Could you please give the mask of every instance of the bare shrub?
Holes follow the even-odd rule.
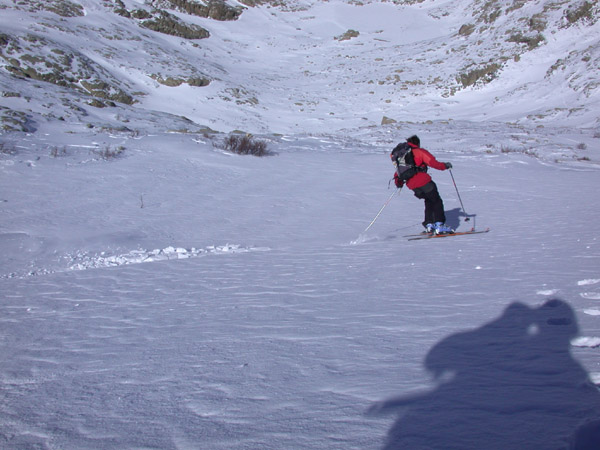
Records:
[[[114,148],[107,147],[103,149],[97,149],[92,151],[93,154],[97,156],[106,161],[116,159],[123,155],[126,147],[120,146],[113,149]]]
[[[191,86],[196,87],[204,87],[209,85],[211,81],[207,78],[201,77],[191,77],[187,79],[187,83]]]
[[[76,3],[71,2],[67,0],[59,0],[61,1],[47,2],[49,4],[43,6],[48,10],[60,16],[65,17],[79,17],[84,16],[84,8],[80,5]]]
[[[2,155],[6,155],[13,156],[17,154],[17,152],[14,146],[4,143],[0,143],[0,154]]]
[[[466,73],[463,73],[457,76],[457,81],[461,83],[465,88],[476,84],[480,82],[484,84],[490,82],[496,78],[498,73],[501,68],[501,65],[494,63],[480,68],[474,69]]]
[[[201,39],[209,37],[209,33],[206,29],[194,24],[187,24],[175,16],[163,10],[158,10],[159,16],[152,20],[145,20],[140,23],[141,26],[154,31],[187,39]]]
[[[534,14],[529,21],[529,25],[530,29],[534,31],[541,32],[545,30],[547,26],[547,22],[545,16],[542,14]]]
[[[152,17],[152,16],[148,11],[141,9],[136,9],[131,12],[131,16],[137,19],[148,19]]]
[[[593,2],[586,1],[578,5],[578,7],[572,9],[568,9],[565,14],[565,18],[566,18],[569,24],[573,24],[581,20],[593,22],[594,20],[594,7]]]
[[[528,36],[518,33],[510,36],[508,39],[509,42],[513,42],[521,44],[526,44],[529,50],[533,50],[546,40],[543,35],[538,33],[537,35],[533,36]]]
[[[60,149],[57,147],[52,147],[50,150],[50,156],[54,158],[62,157],[63,156],[67,156],[67,151],[66,147],[62,147],[62,149]]]
[[[209,0],[205,5],[195,1],[187,0],[168,0],[169,3],[181,11],[191,15],[195,15],[201,17],[209,17],[213,19],[222,21],[237,20],[242,12],[242,8],[228,5],[225,1],[219,0]]]
[[[357,31],[352,29],[348,29],[344,34],[333,38],[336,40],[341,41],[349,40],[353,38],[357,37],[361,34]]]
[[[267,142],[255,139],[249,135],[239,136],[241,135],[229,135],[224,141],[224,149],[233,153],[244,155],[251,155],[260,157],[272,154],[267,149]]]
[[[512,153],[517,153],[522,154],[536,158],[540,158],[539,157],[538,153],[534,150],[526,148],[519,148],[507,147],[503,145],[502,147],[501,145],[501,153],[509,154]]]
[[[462,36],[467,36],[471,34],[472,34],[475,29],[475,25],[471,24],[465,24],[461,26],[458,33]]]

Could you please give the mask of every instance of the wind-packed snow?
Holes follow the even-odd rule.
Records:
[[[598,449],[600,410],[600,283],[599,136],[589,104],[562,125],[558,120],[543,127],[526,118],[528,101],[553,109],[555,98],[576,98],[562,82],[537,86],[532,73],[512,111],[510,97],[495,99],[505,81],[445,99],[431,93],[405,102],[426,107],[413,122],[406,111],[391,125],[378,124],[387,110],[365,100],[384,87],[351,85],[346,71],[362,72],[365,58],[395,58],[389,47],[358,43],[343,68],[319,48],[355,43],[331,40],[352,27],[396,46],[417,46],[456,32],[462,10],[453,2],[440,2],[448,22],[427,14],[433,2],[401,7],[387,3],[358,6],[334,1],[288,11],[264,6],[249,9],[234,23],[196,19],[212,33],[199,49],[182,40],[181,56],[203,51],[212,71],[221,66],[223,77],[203,89],[155,87],[142,104],[101,109],[69,110],[78,101],[60,87],[2,76],[3,89],[23,92],[21,97],[1,97],[3,107],[30,109],[31,131],[0,134],[0,449],[313,449]],[[489,233],[411,242],[406,236],[420,233],[424,204],[405,189],[392,198],[368,232],[364,231],[392,194],[389,151],[414,132],[440,161],[452,161],[455,186],[449,172],[431,170],[445,203],[449,225],[460,231],[491,228]],[[262,158],[226,153],[219,133],[200,131],[200,123],[225,132],[235,128],[256,133],[273,154]],[[261,98],[256,109],[207,98],[229,86],[235,76]],[[85,16],[64,22],[112,26],[99,4],[84,0]],[[1,21],[10,30],[32,26],[24,12],[5,9]],[[140,41],[114,41],[141,68],[145,67]],[[474,113],[479,105],[499,104],[493,121]],[[416,29],[406,37],[391,29],[397,22]],[[282,105],[281,95],[298,100],[297,111]],[[542,65],[542,52],[528,56]],[[310,65],[309,81],[298,82]],[[139,89],[147,82],[140,68]],[[551,86],[557,96],[545,102]],[[67,37],[54,30],[56,41]],[[227,53],[243,45],[243,53]]]
[[[284,136],[269,143],[276,156],[262,158],[231,156],[199,137],[175,134],[129,138],[112,136],[128,150],[119,160],[103,161],[76,144],[112,138],[106,135],[82,134],[68,138],[67,156],[53,157],[40,152],[39,136],[24,137],[17,155],[2,159],[3,224],[2,241],[2,440],[5,448],[300,448],[382,448],[394,420],[409,405],[406,430],[390,435],[391,448],[453,448],[449,441],[461,438],[456,448],[526,448],[566,448],[567,440],[584,420],[599,417],[598,392],[586,378],[599,380],[599,241],[590,226],[599,220],[594,190],[600,188],[597,168],[587,163],[554,163],[519,154],[477,154],[453,151],[432,138],[430,148],[440,159],[453,161],[455,178],[471,221],[465,222],[449,173],[433,173],[446,203],[450,224],[460,230],[491,227],[490,234],[408,242],[402,235],[420,232],[422,203],[405,191],[393,199],[358,245],[356,241],[391,192],[386,186],[392,167],[375,131],[372,145],[354,150],[332,139]],[[379,402],[408,395],[389,416],[366,413]],[[434,371],[423,364],[431,349],[448,345]],[[562,299],[555,316],[542,311],[546,300]],[[445,371],[456,372],[455,378],[432,379]],[[478,434],[489,427],[495,430],[491,437]]]

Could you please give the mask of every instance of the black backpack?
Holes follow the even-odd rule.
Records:
[[[426,172],[428,167],[419,167],[415,165],[415,162],[411,147],[405,142],[404,142],[397,145],[392,151],[390,156],[395,167],[399,178],[403,181],[407,181],[419,172]]]

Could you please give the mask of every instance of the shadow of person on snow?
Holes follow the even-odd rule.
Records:
[[[396,412],[400,416],[389,431],[384,449],[462,449],[532,449],[570,449],[585,450],[600,449],[600,392],[590,381],[586,370],[570,355],[570,340],[579,333],[573,309],[562,300],[551,300],[536,309],[520,303],[510,304],[500,317],[476,330],[457,333],[436,344],[426,356],[425,365],[439,384],[434,390],[392,399],[375,404],[368,413]]]

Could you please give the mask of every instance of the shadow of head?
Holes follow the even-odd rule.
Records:
[[[554,355],[561,351],[568,351],[572,339],[577,336],[579,329],[573,309],[565,301],[553,299],[536,308],[517,302],[513,303],[506,308],[500,317],[475,330],[455,334],[443,340],[431,349],[425,358],[425,367],[437,378],[447,371],[455,373],[470,371],[474,368],[487,365],[492,369],[496,363],[504,365],[506,361],[518,362],[521,357],[524,364],[531,365],[533,360],[548,354]]]

